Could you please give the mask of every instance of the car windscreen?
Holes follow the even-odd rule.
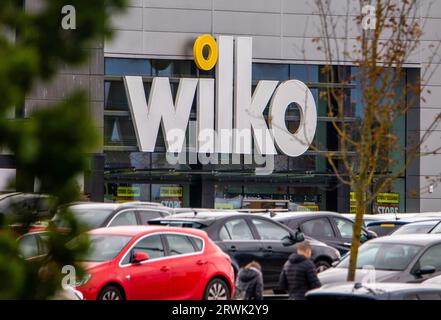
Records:
[[[393,235],[402,234],[423,234],[427,233],[434,227],[437,222],[433,221],[434,222],[429,222],[422,224],[418,224],[420,223],[413,224],[411,223],[403,226],[394,232],[393,231]]]
[[[369,266],[378,270],[401,271],[405,269],[421,249],[421,246],[397,243],[370,243],[368,242],[360,247],[357,260],[357,269]],[[350,257],[348,254],[336,267],[339,268],[348,268]]]
[[[202,229],[206,227],[206,225],[202,223],[196,221],[186,220],[152,220],[148,221],[148,224],[153,225],[158,225],[174,227],[181,227],[198,229]]]
[[[72,206],[74,207],[70,207],[71,212],[73,213],[78,221],[88,227],[88,229],[93,229],[101,227],[106,219],[110,216],[113,211],[112,209],[104,208],[84,208],[78,207]],[[57,214],[54,218],[54,220],[58,227],[66,227],[63,222],[59,218]]]
[[[89,252],[84,261],[91,262],[102,262],[110,260],[116,257],[121,251],[129,242],[133,238],[129,236],[113,235],[90,235],[91,246],[90,247]]]

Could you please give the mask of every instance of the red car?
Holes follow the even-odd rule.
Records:
[[[84,264],[87,273],[85,277],[77,282],[77,289],[84,294],[85,299],[113,300],[134,299],[139,300],[143,299],[153,300],[168,299],[172,300],[191,299],[205,299],[212,300],[231,299],[234,293],[234,273],[230,258],[201,230],[166,227],[162,226],[122,226],[96,229],[89,232],[92,245],[92,250]]]

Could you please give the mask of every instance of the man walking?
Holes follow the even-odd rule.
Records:
[[[280,288],[289,292],[289,298],[296,300],[305,300],[305,295],[307,291],[320,287],[321,284],[317,276],[316,268],[314,264],[310,259],[312,251],[309,241],[304,241],[298,244],[297,243],[296,253],[291,254],[280,275],[279,284]]]

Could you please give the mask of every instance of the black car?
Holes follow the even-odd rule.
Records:
[[[115,226],[138,225],[145,225],[151,219],[169,216],[173,211],[173,209],[164,206],[147,204],[143,205],[141,202],[117,204],[119,203],[110,203],[89,202],[85,203],[78,203],[70,205],[69,208],[78,220],[87,226],[88,230],[105,227]],[[62,223],[59,219],[58,215],[55,215],[53,219],[58,226],[63,227]]]
[[[360,246],[357,258],[357,264],[356,277],[355,281],[359,282],[366,278],[370,278],[378,282],[418,283],[430,278],[441,274],[441,236],[438,234],[410,234],[408,235],[393,235],[374,239]],[[347,276],[350,257],[349,253],[333,268],[327,270],[318,275],[322,284],[327,284],[340,282],[344,282]]]
[[[354,222],[351,219],[344,217],[337,213],[324,211],[319,211],[317,212],[285,212],[273,213],[273,219],[287,226],[293,230],[299,230],[304,234],[327,244],[339,250],[342,256],[350,250],[352,239]],[[362,230],[361,242],[363,243],[371,239],[376,238],[377,235],[363,227]]]
[[[151,224],[198,228],[206,231],[209,237],[225,252],[231,257],[235,272],[246,264],[254,260],[262,264],[265,288],[276,290],[280,273],[290,254],[294,252],[294,244],[304,239],[303,234],[295,232],[283,225],[269,218],[253,214],[247,214],[230,211],[226,212],[214,211],[198,211],[176,214],[170,217],[154,219],[148,222]],[[341,256],[337,250],[319,241],[308,238],[311,242],[313,251],[313,259],[319,271],[328,267]]]
[[[390,283],[384,283],[366,284],[347,282],[349,283],[341,283],[323,286],[321,288],[309,291],[306,295],[306,300],[441,300],[441,286],[433,284],[412,284]]]

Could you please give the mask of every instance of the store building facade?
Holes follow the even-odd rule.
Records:
[[[313,143],[323,150],[338,149],[338,138],[327,115],[327,103],[320,93],[329,85],[322,73],[326,60],[312,40],[319,35],[320,19],[312,1],[266,0],[243,0],[239,1],[217,0],[132,0],[126,14],[114,18],[115,38],[104,43],[101,57],[96,53],[95,69],[90,66],[88,76],[98,81],[97,88],[102,91],[93,102],[92,112],[97,120],[97,126],[103,133],[103,146],[91,159],[91,170],[86,176],[84,189],[94,198],[109,201],[142,200],[159,202],[176,207],[201,207],[236,208],[244,206],[244,200],[257,199],[279,200],[281,205],[287,202],[317,210],[351,212],[351,194],[349,188],[340,184],[320,151],[310,149],[299,156],[293,157],[280,153],[274,156],[274,170],[269,174],[256,174],[256,168],[262,166],[239,154],[239,162],[231,165],[233,154],[223,154],[224,164],[209,164],[195,163],[173,164],[169,162],[163,136],[160,129],[153,152],[141,152],[125,80],[128,75],[142,77],[147,102],[155,77],[168,77],[173,100],[177,97],[180,78],[216,79],[216,68],[207,71],[199,69],[194,60],[193,45],[199,35],[246,37],[252,38],[252,85],[253,91],[260,80],[283,81],[295,79],[307,85],[313,97],[317,110],[316,128]],[[385,193],[374,206],[377,212],[401,212],[438,211],[441,206],[441,186],[429,180],[439,178],[441,170],[441,153],[418,159]],[[438,69],[428,84],[433,94],[421,98],[420,105],[397,122],[394,129],[404,147],[410,136],[423,134],[431,120],[441,109],[441,69]],[[426,1],[421,1],[421,19],[426,21],[421,51],[410,58],[407,64],[405,81],[415,83],[428,64],[429,53],[423,50],[441,39],[441,6],[427,11]],[[346,120],[355,122],[362,114],[359,84],[355,81],[348,84],[338,84],[349,93],[350,98],[345,108]],[[186,136],[189,143],[183,152],[190,158],[195,154],[192,131],[197,125],[198,108],[196,96],[191,107]],[[298,109],[291,105],[285,115],[286,127],[294,133],[300,122]],[[342,61],[334,66],[349,76],[357,72],[356,67]],[[433,149],[441,145],[441,129],[437,129],[428,142]],[[336,3],[331,14],[344,20],[348,9]],[[352,1],[349,10],[353,16],[359,14],[359,1]],[[263,113],[268,122],[268,107]]]
[[[319,17],[313,3],[306,1],[185,1],[165,1],[133,1],[126,15],[115,19],[116,38],[104,46],[105,64],[104,146],[105,164],[105,199],[115,201],[124,199],[118,190],[131,190],[135,198],[180,206],[227,207],[240,207],[245,199],[289,200],[293,203],[315,209],[347,212],[351,210],[350,189],[339,184],[320,152],[309,150],[300,156],[292,157],[280,154],[275,156],[273,174],[256,176],[254,164],[247,164],[242,154],[241,164],[213,165],[190,164],[186,165],[170,165],[166,159],[166,150],[162,136],[158,137],[154,152],[148,153],[139,152],[138,144],[131,117],[123,77],[129,75],[143,77],[146,96],[149,95],[153,77],[169,77],[175,98],[180,78],[216,78],[216,70],[202,71],[195,65],[192,51],[194,42],[201,34],[243,36],[252,37],[253,45],[252,79],[254,88],[259,80],[283,81],[296,79],[306,83],[314,97],[317,108],[317,126],[314,143],[325,150],[331,150],[339,144],[326,110],[328,104],[320,98],[320,93],[327,85],[322,70],[325,60],[311,40],[319,35]],[[422,189],[427,183],[424,174],[438,175],[441,170],[441,161],[429,169],[427,160],[422,159],[407,170],[375,205],[376,212],[435,210],[437,203],[441,204],[439,189],[434,186],[435,192],[429,193]],[[426,105],[421,105],[416,118],[413,114],[399,120],[394,128],[404,146],[409,135],[422,130],[435,109],[426,112]],[[355,82],[347,85],[351,98],[346,107],[347,121],[355,121],[363,113],[359,102],[359,85]],[[424,64],[424,53],[407,63],[406,81],[416,82]],[[295,129],[298,124],[298,112],[288,109],[286,118],[287,127]],[[438,35],[432,31],[438,21],[429,17],[430,29],[424,37],[433,41]],[[343,62],[336,66],[349,75],[356,72],[356,67]],[[197,121],[197,108],[194,102],[190,116],[189,128]],[[332,14],[344,16],[347,10],[336,5]],[[357,14],[358,1],[351,4],[350,12]],[[432,143],[439,143],[440,134],[435,131]],[[435,154],[430,163],[436,164],[441,159]],[[411,195],[417,190],[418,196]]]

